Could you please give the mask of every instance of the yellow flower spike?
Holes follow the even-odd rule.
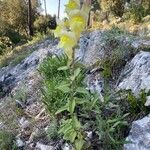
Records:
[[[67,30],[65,29],[69,28],[69,24],[68,20],[64,20],[66,21],[61,22],[63,21],[58,21],[57,24],[58,24],[54,32],[54,36],[56,37],[60,37],[62,34],[63,30]]]
[[[90,8],[88,4],[84,3],[81,9],[80,8],[80,0],[69,0],[68,4],[66,6],[66,11],[68,15],[69,19],[65,20],[62,22],[60,22],[59,20],[58,25],[54,33],[56,37],[60,37],[59,48],[63,48],[65,52],[70,60],[72,59],[73,49],[73,47],[77,45],[77,41],[79,40],[81,33],[85,28],[87,24],[88,16]]]
[[[69,21],[71,22],[69,22],[71,30],[76,33],[76,36],[78,39],[81,33],[85,28],[87,23],[87,16],[83,11],[79,10],[74,10],[70,12],[69,17]]]
[[[72,10],[75,9],[80,9],[80,4],[79,0],[69,0],[68,4],[64,6],[66,6],[65,10],[67,14],[68,13]]]
[[[75,34],[72,32],[63,31],[61,36],[60,41],[58,46],[60,47],[58,48],[63,48],[69,59],[72,57],[72,52],[73,54],[72,49],[77,43],[77,40]]]

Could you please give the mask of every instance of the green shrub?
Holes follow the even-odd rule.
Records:
[[[50,57],[45,60],[44,61],[41,65],[39,69],[39,70],[43,77],[44,78],[43,83],[42,94],[43,92],[43,101],[47,108],[49,112],[54,114],[62,105],[64,105],[67,100],[67,98],[68,94],[65,94],[61,91],[57,89],[56,90],[56,86],[60,84],[65,78],[66,80],[69,74],[70,73],[66,70],[67,71],[60,71],[56,69],[60,68],[58,67],[65,66],[67,62],[67,60],[66,56],[64,56],[60,57],[60,58],[56,56],[57,57],[53,57],[55,58]]]
[[[150,96],[150,91],[146,93],[145,90],[141,90],[140,94],[139,95],[137,99],[136,95],[135,97],[131,90],[127,90],[129,91],[126,91],[127,95],[127,100],[129,104],[129,107],[130,113],[135,114],[137,114],[141,112],[144,113],[148,113],[149,111],[149,110],[146,106],[145,108],[146,99],[147,101],[147,96]]]
[[[145,10],[143,6],[141,5],[137,5],[133,4],[132,6],[131,4],[130,13],[130,19],[134,21],[136,23],[141,22],[143,17],[145,16]]]
[[[52,17],[49,15],[45,16],[40,16],[35,20],[34,25],[35,29],[39,32],[41,33],[45,33],[46,34],[48,29],[55,29],[56,27],[56,18],[54,17]]]
[[[22,40],[22,37],[18,32],[14,31],[16,30],[8,29],[5,34],[5,36],[7,36],[9,38],[12,43],[16,45],[17,44]]]
[[[111,30],[108,30],[104,32],[104,37],[103,35],[102,41],[105,42],[105,47],[104,45],[105,52],[105,56],[101,62],[98,63],[100,63],[99,65],[104,68],[104,69],[103,73],[104,77],[108,78],[112,77],[114,78],[118,76],[118,74],[123,66],[127,63],[127,61],[131,59],[137,52],[137,51],[132,48],[130,43],[132,42],[133,36],[126,32],[121,30],[117,27],[113,26]],[[126,44],[123,42],[126,38],[127,37],[130,39],[128,43],[129,44]]]
[[[4,37],[0,37],[0,54],[1,56],[4,52],[5,54],[5,52],[7,48],[7,47],[11,47],[12,45],[12,43],[9,37],[3,36]]]
[[[14,136],[12,134],[5,131],[0,130],[0,149],[3,150],[12,150],[13,147],[14,149]]]
[[[49,140],[53,140],[58,138],[58,127],[56,119],[54,119],[50,122],[50,126],[49,124],[47,131],[47,136]]]
[[[92,139],[91,144],[84,144],[84,149],[92,149],[96,147],[101,147],[105,150],[118,150],[122,149],[126,136],[133,121],[139,117],[143,116],[147,114],[147,110],[145,106],[144,106],[146,99],[147,94],[143,91],[141,92],[139,100],[134,95],[127,90],[125,95],[122,91],[125,96],[121,96],[120,92],[116,93],[111,93],[113,92],[107,89],[106,88],[104,96],[104,102],[101,102],[97,93],[92,94],[86,90],[83,81],[85,76],[84,71],[84,67],[75,80],[75,84],[76,90],[74,94],[75,102],[71,105],[73,106],[68,108],[69,104],[67,101],[71,94],[70,90],[66,84],[70,74],[67,68],[61,66],[66,66],[67,59],[64,55],[63,57],[50,57],[46,59],[40,67],[39,71],[40,71],[43,77],[43,86],[42,90],[43,94],[43,101],[46,106],[47,110],[49,111],[50,115],[54,115],[56,120],[52,121],[47,131],[47,135],[50,140],[58,138],[58,136],[62,136],[62,133],[65,133],[64,138],[67,139],[71,139],[75,136],[72,134],[74,128],[74,124],[81,127],[79,132],[92,131],[95,135]],[[77,115],[79,122],[76,117],[72,120],[70,119],[64,120],[70,116],[69,109],[74,109],[77,111]],[[86,138],[86,135],[83,137]]]

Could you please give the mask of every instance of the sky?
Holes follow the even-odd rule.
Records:
[[[47,8],[48,15],[49,14],[53,15],[56,14],[57,16],[58,12],[58,0],[46,0]],[[64,5],[69,1],[67,0],[61,0],[60,13],[60,18],[64,18],[65,16],[64,9]],[[42,3],[43,13],[45,13],[44,9],[43,0],[41,0]]]

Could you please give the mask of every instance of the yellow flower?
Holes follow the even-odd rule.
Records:
[[[61,36],[59,46],[65,49],[71,48],[75,46],[77,43],[76,37],[75,37],[74,33],[70,31],[71,32],[63,31]]]
[[[87,23],[87,15],[81,10],[74,10],[72,11],[71,11],[69,15],[69,19],[70,21],[69,22],[71,30],[76,33],[76,36],[78,39],[81,33],[85,28]]]
[[[79,9],[80,8],[80,4],[79,0],[69,0],[68,4],[64,6],[66,6],[66,10],[65,8],[66,13],[70,13],[69,12],[74,9]]]
[[[66,21],[58,21],[57,24],[58,24],[54,32],[54,36],[56,37],[60,37],[62,34],[63,30],[67,30],[65,29],[69,28],[69,24],[68,20],[64,20]]]
[[[72,48],[77,44],[77,40],[74,33],[70,31],[71,32],[63,31],[61,36],[60,41],[58,46],[61,48],[63,48],[65,52],[69,59],[70,61],[72,57],[73,49]]]

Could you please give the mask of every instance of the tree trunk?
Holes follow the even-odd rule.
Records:
[[[58,0],[58,19],[60,16],[60,0]]]
[[[29,35],[32,36],[33,36],[33,32],[32,23],[32,7],[31,0],[28,0],[28,23]]]
[[[46,0],[44,0],[45,13],[46,17],[47,15],[47,9],[46,4]]]
[[[90,26],[91,20],[91,10],[90,10],[88,16],[88,18],[87,27],[93,26],[91,24]],[[91,0],[86,0],[86,3],[91,6],[92,3]]]

